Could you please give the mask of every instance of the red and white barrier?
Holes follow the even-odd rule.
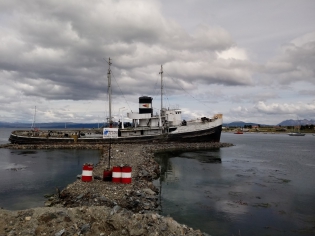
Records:
[[[84,182],[91,182],[93,178],[93,165],[88,164],[84,164],[83,167],[81,180]]]
[[[125,166],[121,168],[122,174],[121,178],[121,182],[125,184],[130,184],[131,182],[131,178],[132,180],[131,176],[132,168],[129,166]]]
[[[115,167],[113,167],[112,172],[112,182],[116,183],[120,183],[121,181],[122,174],[121,169],[121,167],[117,166]]]

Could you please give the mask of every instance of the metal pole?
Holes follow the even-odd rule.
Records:
[[[109,64],[108,75],[108,86],[109,102],[109,126],[111,129],[112,125],[112,121],[111,106],[111,72],[110,67],[112,63],[111,64],[111,60],[109,57],[108,66]]]
[[[111,156],[110,158],[111,152],[111,139],[110,137],[109,148],[109,154],[108,159],[109,157],[108,166],[108,170],[110,170],[110,162]]]
[[[163,100],[163,67],[161,64],[161,71],[159,73],[161,76],[161,113],[160,111],[162,117]]]

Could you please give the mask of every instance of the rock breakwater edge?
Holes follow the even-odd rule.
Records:
[[[146,235],[207,235],[199,230],[195,230],[185,225],[180,224],[170,217],[165,217],[158,214],[159,208],[159,189],[154,186],[152,181],[160,176],[160,166],[154,159],[154,153],[159,152],[175,150],[191,151],[205,149],[213,149],[232,146],[232,144],[224,143],[169,143],[167,144],[111,144],[111,151],[110,166],[116,166],[127,165],[132,167],[132,180],[130,184],[115,183],[108,181],[103,181],[103,172],[108,166],[109,157],[108,152],[109,146],[97,144],[41,145],[19,145],[9,144],[1,145],[0,148],[17,149],[99,149],[103,151],[99,162],[93,167],[93,182],[82,182],[80,178],[62,190],[57,189],[56,193],[48,197],[45,207],[16,211],[11,211],[0,209],[0,235],[54,235],[58,236],[65,235]]]

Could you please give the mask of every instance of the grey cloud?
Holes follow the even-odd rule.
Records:
[[[301,90],[298,92],[300,95],[309,96],[315,96],[315,90],[308,90],[304,89],[306,90]]]
[[[299,37],[289,42],[288,35],[301,35],[301,29],[296,33],[297,26],[290,34],[287,25],[283,32],[275,29],[272,19],[260,18],[265,12],[254,15],[261,6],[265,9],[278,3],[266,3],[236,4],[229,2],[234,8],[224,9],[225,3],[202,1],[169,1],[143,0],[95,1],[80,0],[76,1],[36,0],[12,1],[0,1],[0,59],[1,105],[14,112],[27,110],[20,109],[23,105],[30,106],[37,103],[78,103],[83,106],[89,106],[84,102],[102,100],[106,97],[107,81],[106,77],[108,66],[105,60],[112,59],[113,96],[118,99],[122,92],[128,99],[140,95],[157,94],[160,65],[164,66],[166,93],[175,95],[184,94],[183,89],[199,96],[201,100],[216,103],[222,99],[250,103],[279,99],[272,93],[259,92],[255,94],[248,90],[264,84],[267,88],[276,81],[282,85],[300,81],[314,84],[314,39],[313,35]],[[254,53],[265,51],[273,51],[275,47],[270,47],[269,41],[281,37],[276,43],[290,42],[282,46],[282,51],[265,65],[253,62],[261,56]],[[60,114],[42,110],[47,119],[52,119],[76,117],[84,120],[84,115],[72,112],[67,112],[58,107]],[[212,92],[210,86],[216,84],[223,90],[221,95]],[[287,8],[286,4],[285,10],[277,8],[277,13],[284,14]],[[211,99],[207,94],[214,94],[217,99]],[[256,51],[248,51],[256,43]],[[255,18],[255,23],[247,21],[251,17]],[[165,14],[166,10],[172,10],[171,14]],[[300,90],[300,94],[311,93]],[[226,90],[232,92],[224,96]],[[22,120],[24,115],[17,115]],[[309,26],[303,31],[308,32]],[[281,19],[282,24],[287,21]],[[276,21],[278,29],[280,23]],[[234,85],[235,93],[243,95],[234,95]],[[200,87],[204,94],[200,94]]]
[[[188,34],[176,23],[163,17],[159,11],[159,5],[153,1],[144,2],[138,1],[132,3],[128,1],[110,2],[98,2],[90,5],[87,1],[66,2],[46,1],[34,1],[6,4],[2,11],[9,19],[8,24],[3,25],[8,34],[0,37],[3,55],[0,59],[0,69],[7,71],[17,71],[16,79],[28,85],[20,88],[25,96],[37,96],[49,100],[68,99],[73,100],[94,99],[100,96],[104,91],[105,78],[107,69],[103,59],[111,56],[114,60],[114,64],[119,76],[122,70],[130,70],[130,82],[120,78],[125,81],[121,86],[123,93],[133,93],[140,85],[152,86],[153,80],[151,74],[147,69],[148,67],[157,71],[160,64],[166,64],[179,68],[174,70],[170,68],[169,74],[175,78],[188,81],[194,80],[206,83],[237,84],[250,84],[250,75],[246,68],[240,68],[236,66],[232,69],[216,61],[214,52],[226,49],[232,46],[233,42],[228,32],[219,27],[211,28],[206,25],[200,25],[193,34]],[[205,50],[209,52],[200,54],[194,67],[187,67],[195,56],[196,52]],[[208,65],[202,61],[208,60],[212,53],[211,60]],[[139,82],[134,81],[137,76],[141,77]],[[177,56],[181,57],[182,62],[177,61]],[[210,64],[216,64],[212,68]],[[129,88],[134,85],[134,89]],[[141,78],[145,78],[144,82]]]
[[[233,95],[230,98],[231,102],[236,103],[240,103],[249,102],[253,104],[254,104],[261,101],[265,102],[265,101],[274,99],[279,97],[275,92],[267,91],[266,92],[252,93],[244,93]]]
[[[290,43],[283,45],[282,48],[281,54],[274,59],[268,62],[265,67],[265,72],[273,75],[279,83],[284,84],[292,83],[300,81],[304,81],[310,83],[315,84],[315,70],[314,66],[315,62],[315,31],[307,35],[308,37],[303,36],[294,40]],[[302,40],[303,38],[307,38],[307,40]]]

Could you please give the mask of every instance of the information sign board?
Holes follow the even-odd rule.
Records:
[[[118,128],[103,128],[103,138],[118,138]]]

